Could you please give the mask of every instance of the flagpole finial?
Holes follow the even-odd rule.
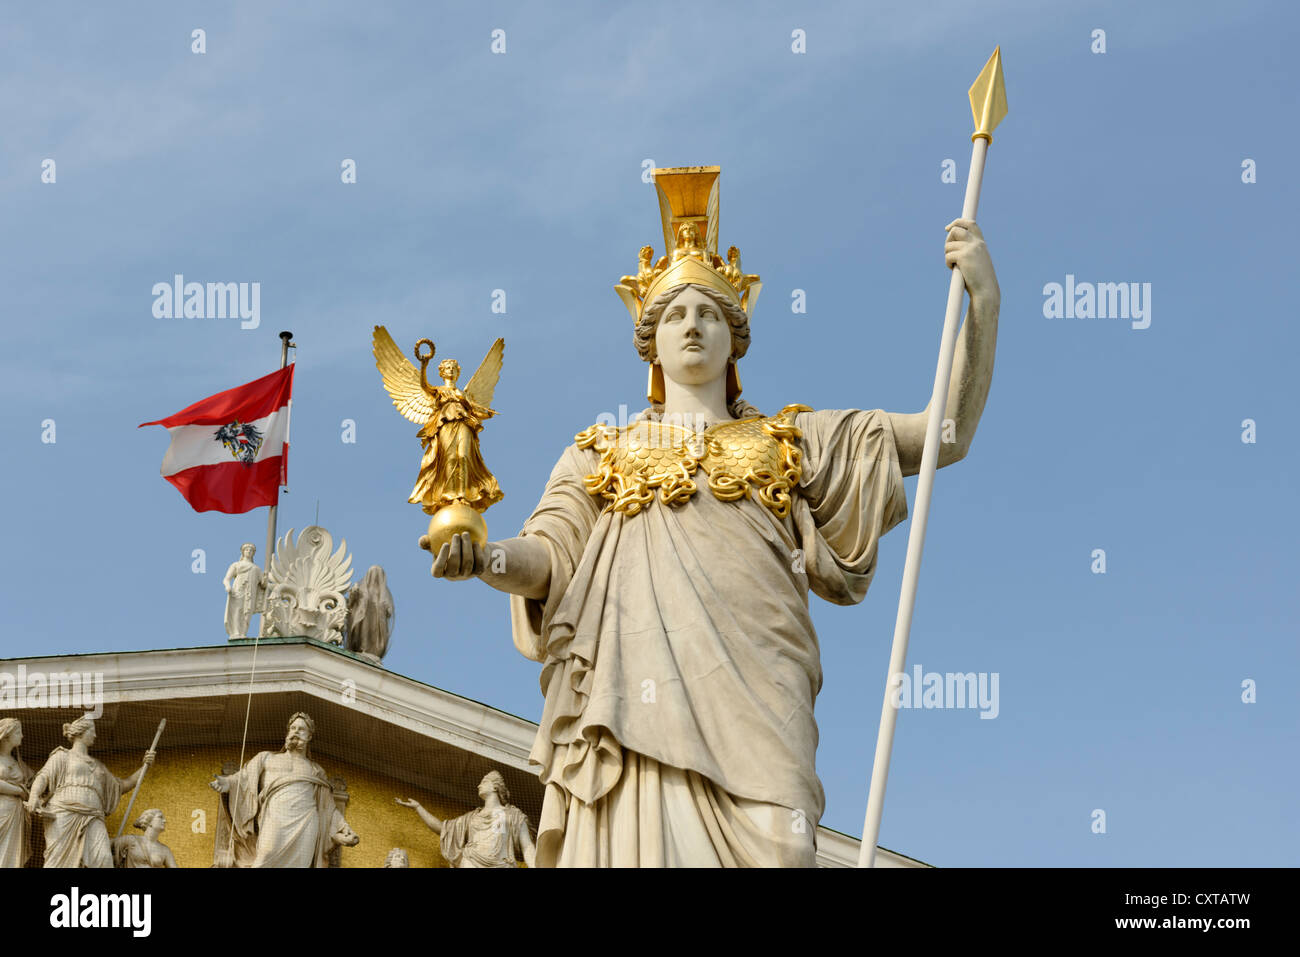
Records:
[[[969,90],[969,96],[975,128],[971,141],[982,138],[991,144],[993,131],[1007,114],[1008,110],[1000,51],[998,45]]]

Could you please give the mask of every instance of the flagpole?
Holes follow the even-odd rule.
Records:
[[[891,699],[899,676],[905,673],[907,653],[939,447],[939,440],[946,408],[964,291],[964,280],[959,268],[953,267],[934,385],[928,411],[928,419],[892,647],[858,863],[861,868],[874,866],[898,709]],[[993,130],[1007,113],[999,47],[995,50],[969,91],[975,126],[970,167],[961,218],[974,220],[977,211],[986,155]]]
[[[284,475],[282,464],[281,480],[277,485],[276,502],[269,507],[266,550],[264,554],[264,571],[269,574],[271,561],[274,549],[277,526],[278,498],[280,487],[283,483]],[[288,351],[290,347],[296,348],[296,344],[292,342],[293,335],[292,331],[282,331],[279,335],[281,342],[281,370],[288,365]],[[261,623],[259,627],[259,634],[265,635],[267,630],[266,625],[266,612],[263,608]],[[291,398],[286,416],[291,412]],[[288,441],[288,433],[286,424],[286,445]]]

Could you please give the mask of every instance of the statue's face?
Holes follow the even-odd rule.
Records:
[[[93,745],[96,739],[96,729],[92,722],[87,729],[80,734],[76,740],[84,741],[87,747]]]
[[[731,328],[722,312],[710,297],[695,289],[684,289],[669,304],[661,316],[655,335],[656,352],[666,378],[683,385],[702,385],[713,381],[725,373],[732,348]]]
[[[486,800],[489,795],[497,793],[495,778],[486,775],[480,782],[478,789],[479,798]]]
[[[255,547],[248,545],[246,545],[241,548],[241,556],[246,560],[251,560],[255,552]]]
[[[303,750],[311,739],[310,731],[306,723],[301,719],[295,719],[289,726],[286,737],[286,747],[290,750]]]

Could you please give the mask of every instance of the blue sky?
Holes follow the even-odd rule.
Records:
[[[641,182],[641,165],[721,165],[721,236],[765,282],[742,371],[746,397],[768,412],[786,405],[919,411],[930,392],[947,285],[941,228],[959,213],[970,147],[966,90],[996,44],[1002,46],[1010,111],[990,150],[980,215],[1003,293],[994,386],[970,456],[937,480],[909,660],[933,671],[999,673],[1000,714],[915,709],[901,713],[880,843],[938,865],[1295,865],[1300,857],[1296,602],[1294,239],[1298,15],[1285,4],[925,4],[663,4],[623,8],[602,4],[139,4],[116,10],[29,8],[10,14],[0,45],[0,303],[6,548],[0,550],[1,656],[189,646],[223,641],[221,575],[244,541],[265,542],[265,514],[197,514],[157,475],[167,435],[135,426],[272,370],[282,328],[298,342],[289,494],[282,496],[280,531],[319,521],[349,544],[356,566],[385,565],[398,608],[389,668],[534,720],[541,714],[536,666],[513,651],[506,597],[481,584],[431,581],[418,508],[405,504],[420,455],[412,426],[393,411],[370,358],[370,327],[383,322],[402,345],[426,335],[471,371],[496,336],[506,337],[505,366],[482,447],[507,496],[486,515],[493,538],[515,534],[564,446],[602,412],[642,408],[645,373],[613,285],[661,231],[652,187]],[[817,707],[827,826],[860,833],[908,526],[886,537],[871,595],[851,609],[813,601],[827,679]],[[153,317],[151,286],[179,272],[196,281],[261,282],[261,324]],[[1151,283],[1151,324],[1043,317],[1044,285],[1076,281]],[[356,160],[357,183],[340,183],[342,160]],[[791,313],[792,290],[806,290],[808,313]],[[193,549],[206,550],[207,574],[191,573]],[[191,53],[192,29],[205,29],[207,53]],[[489,51],[494,28],[506,30],[506,54]],[[791,53],[792,30],[806,30],[807,53]],[[1106,549],[1107,574],[1090,571],[1095,548]],[[40,182],[43,159],[56,160],[57,182]],[[489,310],[496,288],[507,291],[506,315]],[[947,158],[957,161],[957,185],[940,181]],[[57,442],[40,442],[44,419],[56,420]],[[341,442],[343,419],[356,421],[356,444]],[[1243,680],[1257,681],[1257,702],[1242,703]],[[1091,53],[1093,30],[1106,31],[1106,53]],[[1256,421],[1257,442],[1242,443],[1243,419]],[[1095,808],[1107,812],[1106,834],[1091,831]]]

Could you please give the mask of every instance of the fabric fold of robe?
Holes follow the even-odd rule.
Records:
[[[30,856],[31,846],[29,834],[30,822],[23,798],[18,795],[0,794],[0,869],[22,868]],[[0,779],[12,785],[25,787],[29,786],[32,776],[29,769],[16,758],[10,762],[0,767]]]
[[[45,775],[46,787],[51,795],[45,807],[45,835],[44,868],[90,867],[95,868],[113,868],[112,846],[105,825],[105,817],[116,809],[125,789],[124,782],[113,775],[96,759],[74,761],[72,751],[61,747],[54,749],[39,775]]]
[[[443,821],[439,838],[440,852],[452,867],[477,868],[513,867],[523,854],[525,845],[531,838],[528,821],[524,813],[514,806],[507,806],[493,813],[478,809],[455,818]]]

